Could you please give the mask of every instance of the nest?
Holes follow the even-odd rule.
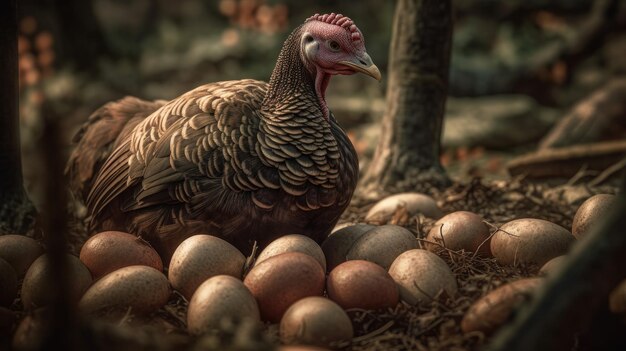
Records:
[[[335,346],[341,350],[367,351],[382,350],[478,350],[489,342],[489,336],[479,332],[464,333],[461,329],[461,320],[471,304],[488,292],[508,282],[536,275],[539,267],[531,265],[501,266],[492,258],[481,257],[472,252],[454,251],[443,248],[439,253],[455,274],[458,282],[458,292],[453,297],[443,294],[433,297],[432,303],[423,303],[415,306],[401,303],[392,309],[374,311],[353,309],[348,311],[355,329],[355,338],[349,343]],[[201,350],[274,350],[279,346],[277,325],[266,325],[261,328],[247,323],[225,324],[220,332],[194,337],[187,334],[186,327],[187,301],[180,295],[174,292],[168,304],[150,316],[134,316],[131,310],[124,316],[113,321],[82,321],[81,343],[90,348],[99,349],[115,345],[121,350],[161,350],[178,349]],[[458,183],[442,191],[433,191],[433,196],[445,213],[461,210],[469,211],[482,215],[494,234],[500,225],[517,218],[540,218],[569,228],[578,205],[547,197],[546,193],[550,186],[525,182],[519,179],[486,183],[477,178],[467,183]],[[420,215],[412,216],[399,207],[389,223],[400,225],[412,231],[422,243],[435,221]],[[365,214],[376,201],[355,198],[340,222],[364,222]],[[70,225],[69,241],[73,252],[78,252],[82,243],[86,240],[84,227],[79,219]],[[602,189],[603,192],[616,192],[616,188]],[[13,310],[19,310],[19,299]]]

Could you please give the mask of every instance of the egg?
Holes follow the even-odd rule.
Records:
[[[104,231],[91,236],[81,247],[79,258],[89,270],[94,278],[97,279],[111,272],[124,267],[134,265],[143,265],[152,267],[160,271],[163,271],[163,264],[161,259],[157,252],[144,240],[134,235],[128,233],[116,231]]]
[[[268,258],[287,252],[300,252],[309,255],[317,260],[326,272],[326,260],[323,252],[320,246],[313,240],[307,236],[296,234],[292,234],[283,236],[273,241],[264,248],[256,259],[256,264],[260,263]]]
[[[554,274],[555,271],[559,270],[563,266],[565,262],[567,257],[566,255],[562,255],[551,259],[542,266],[539,271],[539,275],[550,275]]]
[[[525,278],[501,286],[493,290],[473,303],[465,315],[461,323],[461,328],[465,333],[473,331],[480,331],[486,334],[490,334],[495,331],[508,320],[512,313],[521,303],[530,298],[543,282],[543,278]]]
[[[393,261],[402,253],[417,248],[418,244],[417,240],[413,233],[403,227],[395,225],[383,225],[370,230],[359,238],[348,252],[346,256],[348,260],[366,260],[377,264],[387,270]]]
[[[596,194],[587,199],[579,206],[573,219],[572,228],[572,233],[576,238],[580,238],[587,234],[589,230],[596,227],[605,220],[607,214],[614,207],[616,200],[615,195],[607,194]]]
[[[57,281],[52,278],[51,273],[51,267],[48,254],[44,254],[34,261],[28,270],[24,278],[21,290],[21,297],[23,305],[25,309],[31,309],[48,305],[53,302],[53,295],[49,292],[55,289]],[[92,284],[92,278],[91,274],[87,268],[76,256],[67,254],[66,256],[66,263],[67,271],[64,275],[68,281],[69,295],[71,301],[78,301],[87,289]]]
[[[134,265],[121,268],[104,276],[94,283],[84,294],[79,302],[79,310],[86,314],[91,315],[117,316],[126,313],[129,309],[134,314],[147,314],[155,311],[167,303],[171,293],[170,284],[163,273],[149,266]]]
[[[404,207],[411,217],[420,213],[429,218],[438,219],[442,217],[443,213],[432,197],[425,194],[417,193],[402,193],[390,196],[381,200],[371,207],[366,216],[365,221],[377,224],[384,224],[389,222],[399,207]]]
[[[624,280],[619,284],[612,290],[609,296],[609,307],[610,311],[616,314],[626,314],[626,280]]]
[[[0,235],[0,257],[10,264],[14,269],[18,277],[18,278],[23,276],[28,268],[44,251],[42,246],[35,240],[24,235],[8,234],[10,235]]]
[[[354,335],[353,327],[350,319],[344,310],[338,305],[332,301],[323,297],[308,297],[295,302],[285,313],[280,322],[279,333],[281,342],[285,344],[300,344],[327,347],[337,346],[340,343],[349,342]]]
[[[321,296],[324,290],[325,280],[325,272],[317,261],[309,255],[297,252],[290,252],[268,258],[251,269],[243,281],[258,303],[262,319],[271,322],[279,322],[285,311],[296,301],[309,296]]]
[[[8,262],[1,258],[0,259],[0,306],[10,306],[13,302],[17,296],[18,282],[17,274],[12,266]]]
[[[221,238],[209,235],[199,234],[186,239],[177,247],[171,259],[168,271],[168,276],[173,288],[180,292],[185,298],[190,299],[197,287],[210,277],[221,275],[229,275],[238,278],[242,277],[246,257],[235,247]]]
[[[429,251],[421,249],[414,249],[403,253],[396,258],[389,269],[389,273],[398,286],[401,299],[409,304],[414,305],[420,302],[429,302],[441,292],[445,292],[449,296],[454,296],[458,288],[455,276],[445,261],[435,254]]]
[[[429,231],[426,240],[437,244],[426,243],[425,247],[430,251],[436,252],[440,251],[443,247],[455,251],[463,250],[467,252],[476,252],[481,255],[487,257],[491,256],[489,239],[490,235],[489,227],[484,223],[482,217],[474,213],[466,211],[457,211],[446,215],[437,221]]]
[[[541,266],[551,259],[558,256],[566,254],[576,238],[566,229],[556,224],[545,220],[530,218],[523,218],[510,221],[501,226],[492,237],[491,242],[491,250],[498,263],[506,265],[514,265],[520,263],[530,263]]]
[[[321,246],[325,256],[328,270],[332,270],[338,265],[346,261],[348,252],[357,240],[371,229],[376,227],[368,224],[355,224],[343,227],[334,232],[325,239]]]
[[[187,325],[188,331],[192,334],[197,335],[211,331],[219,330],[226,321],[239,322],[245,319],[260,322],[260,312],[255,298],[245,285],[239,279],[226,275],[218,275],[208,279],[200,285],[193,295],[188,305],[187,320]]]
[[[343,223],[339,223],[332,229],[330,234],[332,234],[344,228],[352,226],[359,224],[358,222],[341,222]]]
[[[386,270],[374,263],[362,260],[354,260],[344,262],[331,271],[327,279],[327,289],[328,297],[345,309],[356,308],[370,310],[374,310],[395,307],[399,301],[399,292],[396,283]],[[372,294],[372,288],[376,290]]]
[[[30,312],[20,319],[13,333],[12,342],[12,350],[22,351],[39,350],[51,347],[49,344],[46,348],[45,342],[48,341],[46,337],[49,331],[49,322],[51,319],[51,312],[49,308],[41,308]]]

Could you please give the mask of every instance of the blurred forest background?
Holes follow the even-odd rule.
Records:
[[[375,149],[379,123],[385,111],[385,82],[394,6],[394,1],[363,0],[359,1],[233,0],[206,1],[198,0],[21,0],[19,4],[19,65],[23,166],[27,189],[37,206],[41,172],[32,161],[37,138],[41,135],[42,118],[57,118],[63,127],[66,152],[72,148],[72,136],[92,112],[106,102],[130,95],[145,99],[171,99],[199,85],[214,81],[248,78],[268,80],[284,39],[297,26],[314,13],[337,12],[351,17],[363,32],[369,53],[384,75],[382,84],[361,75],[335,78],[329,87],[328,102],[343,127],[347,129],[359,153],[363,169]],[[624,1],[592,0],[458,0],[453,2],[455,17],[449,92],[443,139],[442,163],[454,180],[462,180],[477,176],[494,179],[508,177],[507,161],[538,148],[560,122],[581,103],[587,103],[588,116],[596,106],[588,99],[602,92],[607,113],[595,123],[594,133],[572,143],[624,139],[626,122],[626,89],[623,78],[626,73],[626,5]]]

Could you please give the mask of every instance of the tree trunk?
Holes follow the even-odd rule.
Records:
[[[54,288],[48,291],[51,301],[49,318],[46,322],[47,326],[47,332],[42,340],[44,345],[52,350],[58,350],[71,351],[85,349],[79,347],[77,336],[77,319],[74,301],[71,300],[71,294],[70,265],[68,259],[67,246],[67,207],[62,205],[67,203],[67,187],[63,173],[64,161],[62,155],[61,130],[57,118],[45,117],[43,121],[42,135],[37,142],[37,161],[47,171],[42,193],[43,203],[40,222],[49,266],[48,274],[55,283]]]
[[[399,0],[396,9],[390,49],[388,89],[386,99],[386,112],[382,121],[382,131],[376,151],[362,181],[363,195],[367,197],[410,190],[426,190],[433,187],[441,187],[449,184],[449,180],[440,164],[440,142],[448,85],[448,76],[450,56],[452,25],[451,0]]]
[[[17,0],[4,0],[0,6],[0,82],[3,88],[0,97],[0,233],[25,233],[34,219],[34,207],[28,198],[23,188],[20,147],[18,104],[19,95],[18,88],[17,35]]]

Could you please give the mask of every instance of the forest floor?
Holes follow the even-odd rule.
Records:
[[[537,276],[539,267],[531,265],[502,266],[492,258],[481,257],[468,252],[441,251],[440,255],[456,275],[459,289],[455,296],[440,296],[433,302],[412,306],[402,302],[392,309],[379,311],[349,310],[355,329],[355,337],[350,344],[338,345],[340,350],[479,350],[489,342],[490,337],[478,332],[462,333],[461,320],[471,304],[488,292],[506,283],[523,278]],[[431,193],[445,214],[463,209],[482,215],[494,233],[499,225],[516,218],[538,218],[547,220],[570,229],[576,209],[584,199],[596,193],[615,193],[618,187],[612,183],[593,188],[584,182],[563,182],[559,185],[533,182],[520,177],[494,180],[471,178],[455,181],[451,187],[441,191],[432,188]],[[130,314],[105,324],[92,323],[94,334],[90,342],[102,347],[117,345],[120,350],[164,350],[185,348],[195,350],[271,350],[278,345],[277,325],[265,325],[261,328],[244,324],[231,329],[226,325],[222,334],[209,334],[197,338],[189,336],[186,331],[187,300],[174,291],[168,304],[150,316],[141,317]],[[435,221],[420,214],[411,217],[400,207],[389,223],[404,226],[415,234],[418,239],[423,239]],[[339,223],[363,222],[367,212],[377,199],[364,200],[356,196]],[[86,238],[81,220],[74,220],[70,232],[70,245],[76,254]],[[19,299],[14,306],[14,310],[21,311]]]
[[[529,265],[505,266],[497,263],[495,259],[477,256],[470,252],[441,251],[439,255],[447,262],[456,276],[459,287],[458,293],[453,297],[444,296],[432,303],[415,306],[401,304],[394,310],[376,313],[364,311],[354,311],[353,318],[359,327],[356,340],[348,350],[479,350],[489,341],[489,337],[480,332],[462,333],[461,320],[472,303],[488,292],[506,283],[523,278],[538,276],[539,266]],[[495,232],[500,225],[517,218],[532,218],[545,219],[570,230],[573,217],[583,197],[573,202],[562,194],[566,192],[613,193],[618,189],[610,185],[599,188],[589,188],[584,184],[569,186],[556,186],[544,183],[532,183],[521,178],[515,179],[486,181],[478,177],[464,182],[458,182],[443,191],[434,193],[434,197],[445,213],[463,210],[480,214]],[[410,217],[400,209],[392,218],[391,223],[401,225],[414,232],[418,239],[424,239],[435,221],[419,215]],[[371,203],[358,203],[349,210],[349,221],[362,221]]]

